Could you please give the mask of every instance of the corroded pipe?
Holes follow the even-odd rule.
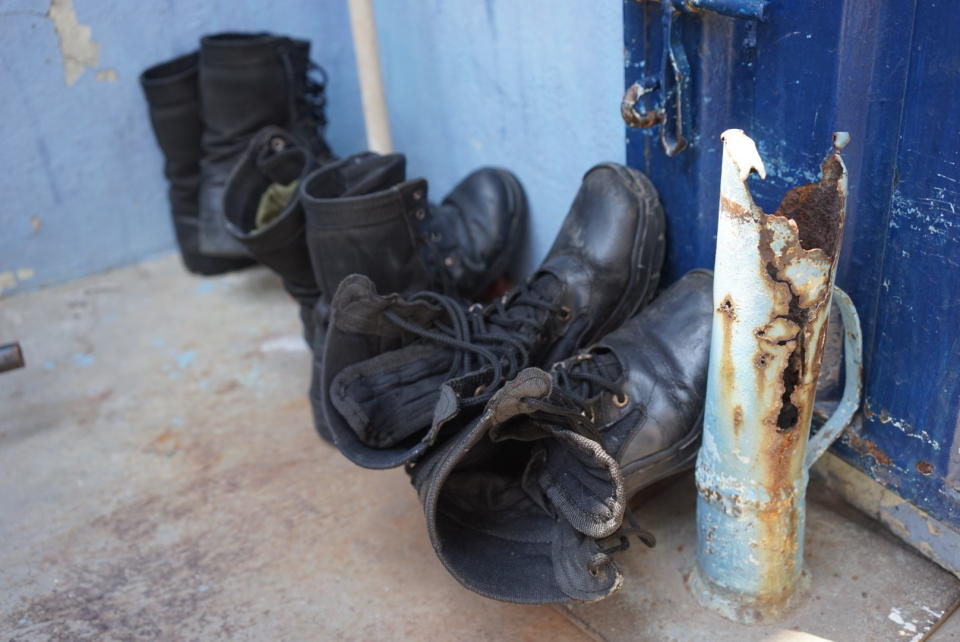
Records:
[[[689,581],[698,601],[732,620],[748,623],[774,619],[794,605],[807,578],[802,566],[807,470],[852,418],[860,399],[860,331],[855,309],[847,296],[837,289],[836,299],[844,320],[847,380],[839,408],[807,445],[844,221],[847,192],[847,173],[839,152],[848,136],[835,133],[833,148],[821,165],[821,181],[790,189],[774,214],[765,214],[754,202],[745,182],[753,171],[765,179],[765,169],[753,141],[740,130],[727,130],[720,139],[724,142],[714,287],[714,314],[703,441],[696,469],[698,538],[697,567]]]

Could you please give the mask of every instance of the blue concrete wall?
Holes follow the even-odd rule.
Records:
[[[329,137],[336,152],[349,153],[364,148],[365,140],[348,16],[345,0],[175,0],[144,2],[73,1],[78,22],[91,28],[90,38],[100,45],[99,61],[68,86],[58,37],[48,13],[49,3],[41,0],[0,0],[0,129],[3,133],[0,183],[0,297],[127,263],[173,247],[160,156],[151,133],[137,76],[147,66],[195,48],[199,35],[220,30],[270,30],[313,40],[313,58],[329,71]]]
[[[528,266],[537,264],[550,246],[586,170],[599,161],[625,161],[625,132],[618,110],[623,91],[623,36],[622,3],[615,1],[580,0],[559,3],[554,0],[420,0],[416,2],[374,0],[387,99],[395,148],[407,154],[410,172],[429,178],[431,198],[438,201],[465,174],[484,163],[504,166],[516,172],[524,184],[532,207]]]
[[[173,247],[159,152],[153,142],[137,77],[144,67],[192,49],[201,33],[223,30],[270,30],[313,39],[315,59],[329,70],[329,137],[337,154],[350,154],[366,147],[346,0],[174,0],[146,2],[73,1],[78,22],[91,28],[91,39],[100,45],[99,61],[68,86],[56,32],[44,0],[0,0],[0,120],[4,136],[0,177],[0,297],[132,262]],[[486,163],[512,168],[525,184],[532,208],[530,267],[545,254],[587,167],[604,160],[624,161],[624,130],[618,114],[622,83],[622,20],[620,3],[583,1],[559,5],[543,0],[376,1],[375,8],[395,147],[408,155],[411,174],[429,178],[432,198],[439,199],[466,173]]]

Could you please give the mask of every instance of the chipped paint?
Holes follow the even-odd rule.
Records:
[[[73,5],[73,0],[51,0],[47,15],[53,24],[58,40],[63,63],[65,79],[67,86],[72,86],[86,70],[95,68],[99,64],[100,45],[93,40],[91,28],[79,22]]]
[[[0,272],[0,293],[14,289],[17,285],[17,279],[14,271],[9,270],[7,271]]]
[[[808,467],[828,448],[859,407],[861,380],[859,323],[851,299],[833,286],[846,208],[846,171],[839,153],[849,136],[836,134],[833,148],[822,163],[819,181],[790,189],[773,215],[757,207],[746,184],[751,174],[766,175],[766,167],[754,142],[740,130],[727,130],[721,138],[724,144],[715,266],[714,315],[703,444],[697,466],[699,540],[697,573],[691,582],[698,600],[731,620],[750,623],[778,618],[799,599],[803,568],[804,499]],[[808,439],[831,301],[835,299],[845,326],[846,375],[843,401],[815,438]]]
[[[119,77],[118,72],[114,69],[102,69],[97,71],[96,80],[100,82],[108,82],[113,83],[118,81]]]

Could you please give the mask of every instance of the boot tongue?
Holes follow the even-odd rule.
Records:
[[[575,358],[568,369],[572,377],[572,392],[582,399],[590,399],[601,393],[604,389],[594,382],[584,378],[577,378],[577,374],[589,374],[613,382],[618,381],[623,374],[623,367],[615,353],[608,348],[598,347],[587,353],[588,358]]]
[[[556,300],[562,290],[562,283],[554,274],[544,273],[536,274],[511,302],[507,311],[507,315],[514,319],[524,318],[536,320],[542,322],[549,314],[548,310],[529,304],[532,299],[548,301]],[[494,313],[493,319],[495,322],[498,315]]]

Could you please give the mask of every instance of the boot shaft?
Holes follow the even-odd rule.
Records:
[[[285,289],[304,306],[312,309],[320,295],[319,285],[314,275],[306,242],[304,212],[297,196],[298,185],[315,167],[315,159],[305,146],[290,133],[276,127],[266,127],[253,138],[228,179],[223,198],[225,225],[228,232],[258,260],[282,277]],[[269,191],[281,188],[280,193],[288,197],[286,202],[269,203]]]
[[[178,215],[196,215],[202,128],[199,112],[198,82],[198,54],[194,52],[154,66],[141,73],[140,82],[147,101],[150,121],[158,144],[164,156],[164,173],[169,182],[171,204]]]
[[[380,291],[408,293],[434,287],[439,279],[425,267],[427,232],[421,228],[427,206],[427,183],[422,179],[405,181],[405,158],[398,154],[383,156],[363,154],[329,165],[309,176],[301,187],[300,196],[306,215],[307,238],[314,271],[326,296],[330,298],[346,275],[358,273],[368,276]]]
[[[318,130],[326,123],[323,114],[323,85],[308,81],[310,42],[264,33],[220,33],[202,38],[199,59],[199,89],[204,127],[203,148],[206,156],[214,161],[240,152],[255,133],[265,126],[275,125],[289,130],[310,146],[311,153],[323,158],[330,154]],[[316,115],[308,109],[312,105],[316,107]]]

